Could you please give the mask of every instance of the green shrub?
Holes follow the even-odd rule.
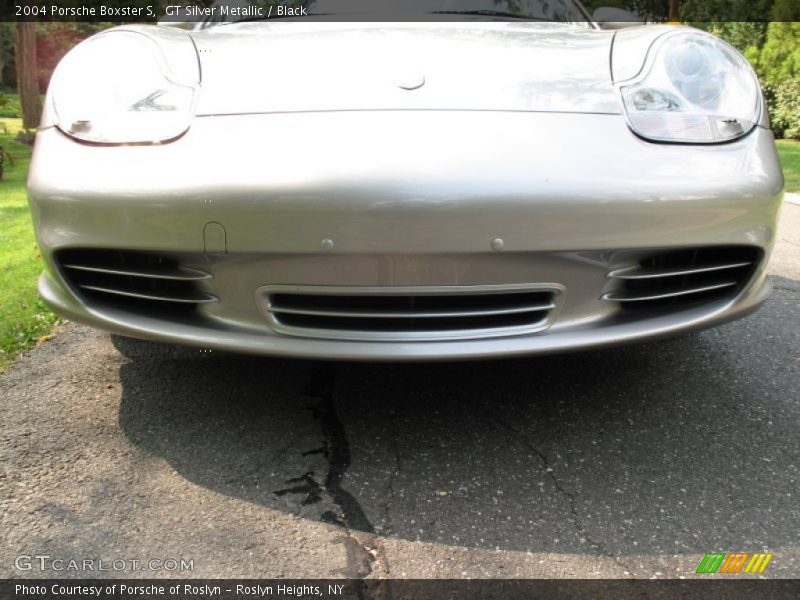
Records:
[[[786,80],[769,86],[771,126],[777,137],[793,139],[800,139],[800,80]]]

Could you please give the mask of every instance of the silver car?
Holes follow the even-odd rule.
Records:
[[[46,268],[39,285],[42,297],[58,314],[124,335],[250,353],[344,359],[441,359],[548,353],[654,339],[722,323],[754,311],[771,293],[765,268],[774,240],[783,179],[757,78],[743,57],[725,42],[693,28],[664,25],[602,30],[571,0],[513,3],[471,0],[429,0],[425,18],[412,22],[342,21],[320,0],[320,15],[286,19],[216,16],[192,30],[153,25],[123,26],[98,34],[74,48],[59,65],[50,86],[29,177],[30,201]]]

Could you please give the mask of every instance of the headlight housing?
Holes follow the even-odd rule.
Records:
[[[668,35],[652,47],[641,77],[618,84],[629,125],[632,130],[645,139],[656,141],[707,144],[729,141],[745,135],[754,128],[760,117],[760,91],[755,73],[742,55],[722,40],[702,32],[682,32]]]
[[[91,38],[75,47],[59,64],[53,76],[49,95],[54,124],[65,133],[82,141],[105,144],[160,143],[176,138],[187,130],[191,122],[196,92],[196,83],[181,82],[170,69],[159,46],[148,36],[132,31],[111,31]]]

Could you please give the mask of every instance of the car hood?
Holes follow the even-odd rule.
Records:
[[[197,115],[346,110],[486,110],[620,113],[612,85],[609,62],[612,34],[573,25],[499,22],[417,23],[338,23],[285,21],[276,23],[247,23],[223,25],[192,33],[201,65],[202,81],[197,108]]]

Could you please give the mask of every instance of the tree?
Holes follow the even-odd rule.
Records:
[[[36,55],[36,24],[32,22],[17,22],[16,27],[16,44],[15,55],[17,75],[17,82],[23,119],[23,128],[32,129],[38,127],[40,122],[42,109],[41,105],[38,80],[38,71]]]
[[[797,3],[797,0],[775,0],[771,13],[771,21],[793,22],[800,21],[800,4]]]
[[[768,21],[774,0],[680,0],[680,10],[682,19],[687,22],[731,23],[735,22],[750,23],[764,23]]]
[[[13,86],[14,84],[9,81],[7,82],[4,78],[6,71],[6,65],[10,66],[13,61],[14,50],[13,50],[15,34],[14,33],[14,24],[7,22],[0,22],[0,87],[7,83]]]
[[[679,0],[670,0],[668,20],[673,23],[676,23],[680,21],[680,11]]]
[[[766,41],[759,54],[756,66],[761,79],[765,94],[770,102],[770,114],[773,131],[779,136],[790,138],[800,138],[800,22],[773,22],[768,25]]]

